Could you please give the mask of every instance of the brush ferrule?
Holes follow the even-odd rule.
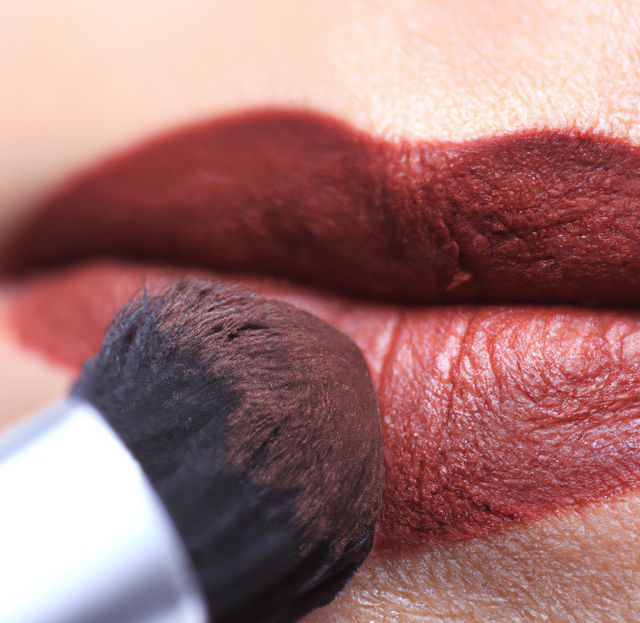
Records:
[[[207,620],[205,608],[196,579],[179,536],[167,513],[141,468],[112,429],[92,406],[82,401],[68,399],[34,418],[11,433],[0,445],[0,620],[4,623],[201,623]]]

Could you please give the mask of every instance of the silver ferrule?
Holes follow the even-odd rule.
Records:
[[[88,403],[69,399],[38,415],[0,441],[0,622],[5,623],[204,623],[207,619],[204,601],[180,538],[164,507],[139,465],[100,414]]]

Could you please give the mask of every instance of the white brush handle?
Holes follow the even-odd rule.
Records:
[[[207,620],[205,606],[182,542],[166,511],[139,465],[100,414],[87,403],[69,399],[44,412],[16,430],[0,443],[0,622],[5,623],[202,623]]]

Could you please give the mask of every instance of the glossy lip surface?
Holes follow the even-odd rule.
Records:
[[[500,301],[575,302],[607,305],[640,303],[640,149],[627,143],[592,134],[561,131],[533,131],[454,144],[387,142],[369,137],[333,119],[308,112],[262,110],[201,123],[155,139],[82,173],[41,205],[8,245],[2,265],[13,271],[103,253],[178,261],[212,268],[280,275],[354,294],[424,302]]]
[[[4,266],[15,271],[102,253],[186,262],[202,267],[270,272],[369,296],[426,301],[483,300],[577,301],[636,304],[640,295],[639,152],[634,146],[602,137],[559,132],[526,133],[455,145],[390,144],[366,137],[333,120],[308,113],[265,111],[218,120],[156,139],[78,176],[42,205],[9,246]],[[287,285],[257,279],[248,285],[305,307],[349,334],[364,351],[378,386],[383,421],[387,478],[378,544],[392,546],[471,538],[574,504],[591,502],[640,485],[640,448],[637,443],[640,396],[640,317],[634,312],[537,307],[459,307],[425,308],[350,300],[327,294],[321,296]],[[68,365],[78,365],[96,346],[112,314],[145,279],[158,287],[185,271],[106,262],[28,281],[16,295],[11,313],[20,339]]]

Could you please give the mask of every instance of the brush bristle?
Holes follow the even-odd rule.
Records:
[[[169,511],[191,557],[207,599],[210,615],[217,622],[259,621],[280,622],[295,621],[311,609],[330,600],[369,553],[382,495],[382,456],[377,401],[367,367],[357,347],[345,336],[303,311],[237,287],[189,277],[176,283],[160,296],[139,295],[116,316],[97,355],[87,362],[73,392],[96,406],[115,429],[142,466]]]

